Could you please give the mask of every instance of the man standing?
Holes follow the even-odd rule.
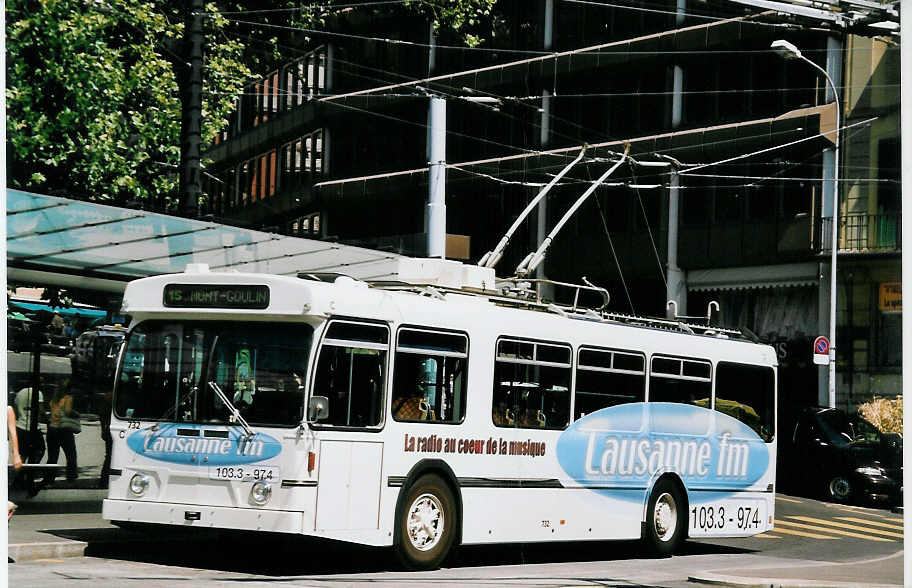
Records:
[[[20,389],[15,398],[16,430],[20,453],[27,464],[37,464],[41,462],[45,452],[45,443],[41,431],[36,427],[33,433],[31,429],[32,415],[32,387]],[[35,480],[35,475],[26,468],[26,472],[24,476],[24,485],[30,497],[36,495],[38,490]],[[43,404],[43,396],[39,389],[38,393],[39,409]],[[38,416],[35,414],[36,424]]]

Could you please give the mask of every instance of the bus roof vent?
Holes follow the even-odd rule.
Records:
[[[188,263],[185,268],[185,273],[190,274],[198,274],[209,273],[209,268],[208,264],[202,263]]]
[[[496,277],[494,269],[464,264],[460,262],[451,260],[431,258],[402,258],[398,259],[397,276],[398,282],[417,285],[429,285],[456,289],[469,288],[484,290],[494,290]]]

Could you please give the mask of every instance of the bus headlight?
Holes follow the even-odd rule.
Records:
[[[149,487],[150,481],[149,476],[143,473],[135,473],[130,480],[130,491],[137,496],[143,495]]]
[[[250,497],[253,502],[258,505],[265,505],[271,497],[272,489],[271,485],[267,482],[261,480],[254,483],[251,489]]]

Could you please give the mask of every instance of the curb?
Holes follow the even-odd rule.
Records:
[[[8,549],[8,558],[16,563],[46,559],[50,559],[74,557],[83,557],[88,544],[81,541],[55,541],[53,542],[41,542],[17,544],[9,544]]]
[[[742,588],[818,588],[823,585],[833,588],[895,588],[902,585],[898,584],[879,584],[848,582],[826,582],[822,584],[820,580],[798,579],[788,579],[784,578],[769,580],[749,577],[714,574],[697,576],[688,576],[688,582],[722,586],[734,586]]]

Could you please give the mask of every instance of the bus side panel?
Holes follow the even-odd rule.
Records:
[[[525,542],[575,540],[633,539],[641,537],[641,505],[645,490],[618,490],[604,491],[582,488],[464,488],[463,543]]]

